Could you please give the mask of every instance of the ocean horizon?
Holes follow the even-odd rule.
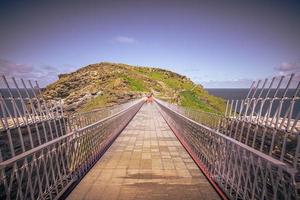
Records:
[[[230,100],[228,101],[235,100],[244,100],[247,96],[249,92],[250,88],[205,88],[209,93],[210,94],[224,99],[225,100]],[[300,112],[300,102],[299,100],[295,102],[294,109],[292,116],[292,118],[296,118],[297,114]],[[281,117],[283,117],[282,115],[287,111],[290,104],[286,101],[284,101],[282,107]],[[278,107],[279,105],[279,101],[277,100],[278,101],[274,101],[272,108],[271,115],[273,115]],[[286,96],[291,98],[294,94],[295,89],[289,89],[287,92]],[[279,90],[276,96],[278,97],[282,97],[284,92],[284,89],[279,89]],[[274,96],[275,89],[271,89],[269,95],[267,96],[272,97],[273,94]],[[259,88],[256,93],[255,97],[257,97],[261,91]],[[266,93],[268,91],[264,90],[262,94],[263,97]],[[257,107],[258,109],[260,105],[259,103]],[[266,109],[263,109],[263,113],[264,113]],[[259,109],[254,110],[258,112]],[[239,110],[239,107],[236,109]],[[265,106],[266,107],[269,105]]]

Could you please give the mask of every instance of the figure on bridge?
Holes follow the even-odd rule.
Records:
[[[148,103],[152,103],[153,101],[153,94],[151,93],[147,95],[147,99],[146,102]]]

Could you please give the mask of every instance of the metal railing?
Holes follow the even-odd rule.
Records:
[[[19,84],[15,78],[11,78],[11,86],[5,76],[2,76],[2,82],[6,88],[1,88],[0,91],[0,162],[11,158],[59,137],[66,134],[66,120],[64,117],[62,106],[60,102],[52,101],[45,101],[42,95],[41,91],[37,82],[36,81],[34,87],[31,81],[26,82],[22,79],[18,81],[22,84]]]
[[[13,77],[14,88],[10,87],[9,83],[3,75],[3,79],[6,89],[0,89],[1,118],[0,143],[0,199],[57,199],[67,191],[72,185],[76,184],[102,155],[122,130],[129,122],[144,103],[143,99],[137,100],[111,108],[111,112],[105,109],[105,113],[101,113],[101,110],[80,114],[71,119],[65,117],[60,102],[46,102],[43,97],[37,83],[35,87],[29,81],[30,91],[22,79],[23,88],[20,88]],[[83,119],[84,123],[78,124],[78,118]]]
[[[115,106],[105,107],[100,109],[96,109],[91,111],[79,113],[71,114],[73,115],[68,116],[68,126],[70,129],[71,130],[75,130],[89,125],[95,122],[105,118],[114,114],[120,111],[125,109],[139,101],[141,100],[139,99],[135,99],[122,104],[114,105]]]
[[[10,159],[0,163],[1,180],[0,191],[0,199],[56,199],[64,193],[70,186],[81,178],[93,165],[101,156],[119,134],[122,129],[126,126],[143,104],[142,99],[129,107],[113,115],[103,119],[86,127],[79,129],[23,153]]]
[[[280,161],[285,162],[297,171],[300,171],[299,153],[300,149],[300,140],[299,136],[300,126],[299,122],[300,112],[300,96],[299,98],[300,83],[298,79],[294,80],[295,74],[287,76],[275,77],[269,80],[259,81],[253,83],[247,96],[244,100],[234,100],[228,101],[225,115],[220,124],[219,131],[225,135],[230,137]]]
[[[300,84],[292,89],[294,75],[292,75],[253,83],[247,96],[244,100],[228,101],[225,116],[180,107],[155,99],[161,113],[178,138],[206,175],[217,188],[221,188],[219,194],[223,194],[232,199],[299,199],[299,172],[300,164],[299,160],[300,142],[299,132],[300,127],[298,123],[300,112],[296,109],[300,104],[299,92]],[[101,156],[145,102],[141,99],[132,101],[121,105],[65,117],[61,103],[54,101],[45,101],[37,83],[33,86],[31,82],[26,83],[21,79],[22,89],[13,77],[12,81],[14,88],[10,87],[8,80],[3,75],[2,80],[7,89],[0,89],[0,199],[57,199],[69,188],[78,182]]]
[[[169,103],[165,101],[161,100],[160,103],[169,108],[191,119],[206,126],[216,130],[219,129],[220,123],[224,117],[224,115],[213,113],[206,112],[199,110],[183,107],[173,104]]]
[[[21,126],[44,121],[49,120],[63,116],[62,103],[55,101],[45,101],[42,94],[37,81],[34,86],[30,80],[27,83],[22,79],[19,80],[19,85],[15,78],[11,78],[12,85],[11,87],[9,83],[5,76],[2,76],[2,81],[6,87],[0,89],[0,130],[6,130],[10,128],[15,128]]]
[[[229,199],[298,199],[296,178],[297,172],[295,169],[283,162],[263,153],[221,133],[216,130],[194,121],[184,116],[175,110],[169,107],[163,102],[156,99],[156,102],[161,113],[178,138],[188,151],[193,158],[197,163],[212,184],[217,184],[216,189],[221,188],[218,193],[223,195],[222,190]]]

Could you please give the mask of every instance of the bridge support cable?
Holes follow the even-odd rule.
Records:
[[[196,122],[188,118],[169,107],[165,102],[155,99],[159,109],[164,118],[181,142],[210,181],[219,193],[222,198],[237,199],[298,199],[295,180],[296,171],[291,167],[285,163],[261,152],[221,133],[216,130]]]

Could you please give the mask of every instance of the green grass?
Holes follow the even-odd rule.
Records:
[[[186,90],[192,90],[190,89],[194,88],[195,85],[191,84],[193,83],[188,82],[184,82],[182,85],[182,87]]]
[[[141,68],[136,71],[139,73],[147,76],[151,79],[161,81],[165,83],[165,85],[174,90],[185,89],[187,90],[192,88],[194,86],[190,83],[182,83],[182,82],[177,79],[179,78],[173,77],[169,77],[161,71],[150,71],[149,69],[145,68]]]
[[[160,80],[164,79],[164,75],[160,72],[150,72],[149,76],[151,77],[149,78],[152,78],[156,80]]]
[[[204,101],[199,99],[197,93],[194,91],[183,91],[179,93],[180,97],[180,102],[181,106],[188,107],[188,108],[197,109],[207,112],[216,113],[217,111],[211,107],[205,102]]]
[[[100,108],[105,106],[108,101],[109,97],[106,95],[100,95],[102,96],[97,96],[97,97],[87,102],[80,110],[82,112],[86,112],[90,111],[94,109]]]
[[[181,85],[182,85],[180,81],[176,79],[170,78],[166,79],[164,81],[167,86],[175,90],[181,89],[182,88]]]
[[[161,81],[165,78],[163,73],[158,71],[151,71],[150,69],[146,68],[139,68],[135,70],[137,71],[136,72],[143,75],[147,75],[146,76],[155,80],[159,80]]]
[[[126,76],[122,77],[126,80],[133,91],[143,92],[150,91],[144,87],[144,85],[141,80],[131,78],[131,77]]]
[[[220,113],[224,112],[225,108],[224,101],[219,98],[209,95],[202,87],[196,86],[193,82],[186,80],[182,81],[177,77],[172,76],[168,76],[165,72],[161,71],[153,71],[148,68],[138,68],[135,72],[146,76],[153,80],[161,81],[165,84],[168,91],[172,91],[178,94],[179,96],[181,106],[213,113]],[[156,91],[160,91],[163,93],[159,96],[163,97],[166,90],[162,88],[157,87],[153,85],[149,86],[145,85],[146,88],[151,87]],[[173,103],[176,102],[175,98]],[[172,102],[170,99],[168,101]]]

